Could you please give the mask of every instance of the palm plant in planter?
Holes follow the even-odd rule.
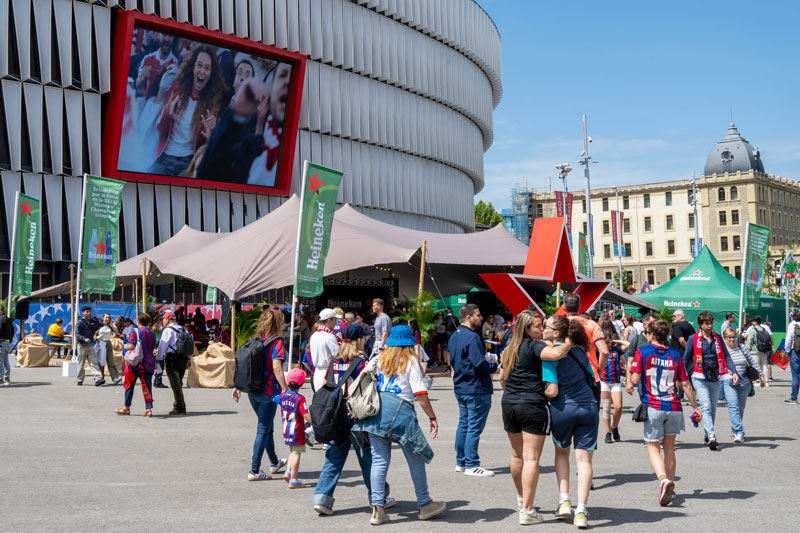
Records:
[[[436,326],[435,319],[437,312],[433,306],[435,300],[431,293],[427,292],[423,292],[420,298],[412,298],[404,297],[408,303],[408,310],[396,310],[393,317],[405,320],[406,322],[412,318],[416,319],[419,329],[423,347],[435,334]]]

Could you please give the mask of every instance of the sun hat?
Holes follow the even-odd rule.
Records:
[[[306,378],[306,374],[304,370],[300,368],[293,368],[287,373],[286,380],[288,384],[295,383],[299,386],[302,386]]]
[[[343,318],[341,314],[337,314],[334,310],[329,308],[325,308],[320,312],[319,317],[320,321],[328,320],[335,317],[339,319]]]
[[[343,340],[348,341],[355,341],[366,335],[363,328],[361,325],[353,323],[354,324],[348,324],[342,328],[342,334]]]
[[[393,326],[389,336],[385,344],[386,347],[396,347],[415,346],[417,342],[410,327],[406,325]]]

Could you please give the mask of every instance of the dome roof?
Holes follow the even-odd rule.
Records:
[[[738,131],[735,125],[731,123],[725,136],[712,149],[707,158],[704,169],[704,176],[710,176],[714,174],[735,173],[739,171],[745,173],[751,170],[765,173],[764,167],[759,151],[751,146],[749,142],[744,139]]]

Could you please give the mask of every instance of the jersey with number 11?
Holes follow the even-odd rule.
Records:
[[[653,344],[637,349],[631,369],[631,373],[640,373],[646,389],[646,394],[642,397],[642,402],[652,408],[664,411],[681,411],[681,405],[677,389],[677,382],[688,381],[689,379],[679,352],[668,347]]]

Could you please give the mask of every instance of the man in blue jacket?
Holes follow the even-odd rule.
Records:
[[[460,309],[459,314],[461,324],[450,338],[448,345],[453,372],[454,391],[459,408],[459,419],[455,442],[456,456],[456,472],[464,472],[467,476],[486,477],[494,476],[494,472],[481,468],[478,452],[480,436],[485,426],[491,406],[493,387],[491,374],[497,370],[497,356],[487,352],[479,333],[483,319],[477,304],[467,304]]]

